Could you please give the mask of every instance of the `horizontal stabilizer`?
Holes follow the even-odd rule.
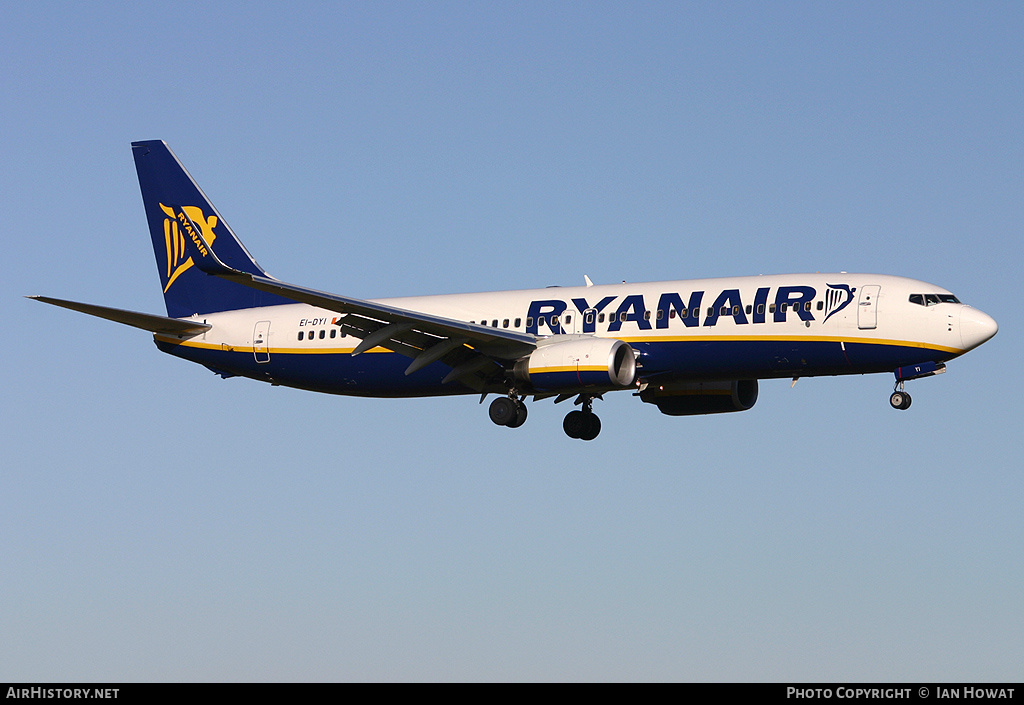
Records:
[[[213,326],[208,324],[125,310],[52,298],[43,296],[27,296],[27,298],[95,316],[152,332],[180,336],[196,336],[208,330]]]

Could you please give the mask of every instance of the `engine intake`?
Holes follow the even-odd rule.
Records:
[[[562,392],[573,392],[577,390],[606,390],[619,389],[630,386],[635,382],[637,374],[636,357],[632,348],[622,340],[572,335],[549,338],[531,354],[517,361],[514,367],[514,375],[517,380],[539,391]],[[567,340],[557,340],[563,337]]]

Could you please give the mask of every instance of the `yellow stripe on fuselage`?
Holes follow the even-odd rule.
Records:
[[[198,349],[219,350],[238,352],[254,352],[254,347],[250,345],[232,345],[225,343],[215,343],[193,340],[183,340],[173,337],[154,333],[154,338],[159,341]],[[351,354],[355,347],[337,348],[318,348],[314,347],[292,348],[281,348],[263,345],[259,347],[259,352],[268,352],[276,354]],[[364,352],[368,353],[387,353],[392,351],[382,347],[376,347]]]
[[[923,342],[873,338],[854,338],[838,336],[797,336],[775,335],[749,336],[735,335],[695,335],[691,336],[639,336],[618,338],[628,343],[707,342],[829,342],[851,344],[883,345],[924,349],[955,354],[963,354],[964,349]],[[154,338],[163,342],[201,349],[253,352],[253,346],[248,345],[239,346],[193,340],[181,340],[177,338],[154,333]],[[260,351],[282,354],[350,354],[356,347],[302,347],[284,348],[261,346]],[[601,367],[575,367],[541,368],[545,371],[590,370],[606,369]],[[391,351],[382,347],[376,347],[365,352],[376,353],[386,353]]]
[[[572,365],[568,366],[555,366],[531,368],[529,374],[540,374],[566,372],[605,372],[609,369],[605,366],[583,366]]]

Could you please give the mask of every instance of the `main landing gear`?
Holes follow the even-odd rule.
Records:
[[[496,425],[516,428],[523,425],[527,418],[527,408],[515,394],[509,396],[496,398],[489,407],[489,417]]]
[[[594,397],[587,395],[580,395],[576,403],[582,405],[582,409],[569,412],[563,422],[563,429],[569,437],[589,441],[597,437],[601,429],[601,422],[597,415],[593,413],[592,406]],[[517,428],[525,423],[527,416],[527,408],[515,391],[510,391],[508,396],[500,397],[492,401],[489,407],[489,417],[496,425]]]
[[[582,410],[575,410],[568,413],[563,422],[563,429],[569,437],[589,441],[597,437],[601,429],[601,423],[599,418],[592,410],[593,397],[582,396]]]

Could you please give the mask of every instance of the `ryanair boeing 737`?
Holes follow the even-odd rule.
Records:
[[[575,401],[576,408],[563,419],[568,436],[591,441],[601,429],[591,403],[608,391],[628,390],[666,415],[678,416],[749,410],[757,400],[759,379],[888,372],[896,375],[890,406],[907,410],[912,399],[904,390],[905,381],[945,372],[945,363],[984,343],[998,332],[996,321],[939,286],[895,276],[844,273],[761,276],[645,283],[573,287],[364,301],[280,282],[260,267],[164,142],[147,140],[132,147],[167,309],[167,317],[37,296],[31,298],[150,331],[161,351],[201,364],[225,378],[238,376],[325,393],[378,397],[407,397],[459,394],[496,395],[488,410],[494,424],[516,428],[527,420],[526,398]]]

